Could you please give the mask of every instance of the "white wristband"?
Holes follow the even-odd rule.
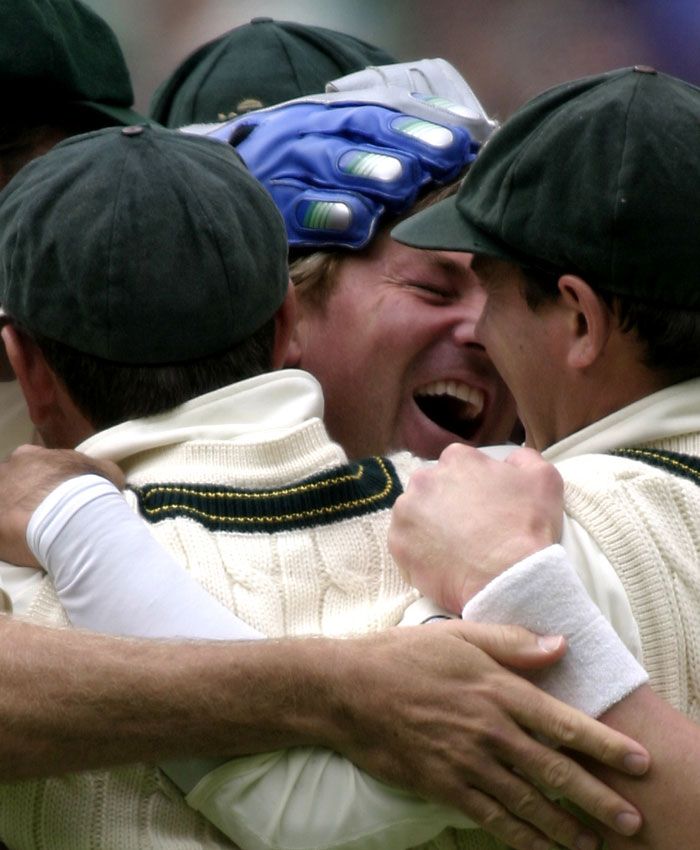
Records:
[[[599,716],[638,687],[648,681],[648,675],[627,648],[591,599],[561,546],[555,545],[534,554],[515,565],[492,581],[464,606],[463,618],[472,621],[520,625],[538,634],[563,634],[568,640],[568,650],[563,659],[550,668],[528,674],[527,678],[551,695],[595,717]]]

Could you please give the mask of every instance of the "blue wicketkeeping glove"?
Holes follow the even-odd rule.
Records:
[[[233,144],[251,171],[267,188],[284,217],[290,246],[334,245],[360,249],[370,240],[383,213],[395,214],[410,209],[423,186],[450,182],[475,158],[478,147],[464,128],[433,123],[381,106],[348,103],[347,98],[341,103],[292,103],[246,115],[220,127],[212,135]]]

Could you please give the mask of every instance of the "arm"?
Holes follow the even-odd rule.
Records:
[[[528,535],[516,541],[508,542],[506,514],[529,510],[524,496],[535,487],[541,494],[554,485],[552,474],[532,452],[516,453],[510,467],[497,467],[474,452],[453,446],[429,474],[421,473],[412,494],[410,484],[407,497],[398,507],[392,532],[395,552],[402,558],[404,568],[423,589],[441,595],[453,610],[483,585],[484,579],[507,568],[511,560],[552,542],[558,527],[542,499],[539,517],[530,516]],[[601,714],[604,722],[641,740],[651,753],[654,768],[643,778],[616,777],[609,771],[586,761],[586,766],[644,811],[645,824],[632,840],[606,832],[610,848],[652,848],[660,850],[694,845],[700,826],[700,816],[691,798],[700,786],[700,733],[697,726],[654,694],[648,686],[624,688],[609,701],[596,702],[601,692],[586,689],[592,675],[613,688],[621,684],[620,658],[611,666],[612,653],[620,651],[608,643],[602,656],[589,656],[601,648],[597,639],[587,646],[584,633],[579,663],[591,665],[584,675],[586,709]],[[564,606],[560,596],[553,609],[547,608],[556,595],[533,588],[533,576],[522,575],[521,599],[504,600],[498,589],[513,571],[507,571],[466,603],[465,615],[505,617],[532,625],[532,616],[538,616],[543,629],[553,625],[566,633],[567,627],[558,619]],[[557,575],[550,574],[546,582],[564,596],[584,593],[575,571],[564,560]],[[572,614],[588,627],[595,618],[595,606],[578,596]],[[459,559],[444,559],[447,551],[463,553]],[[488,513],[481,509],[485,493],[490,500]],[[533,593],[538,605],[527,606],[528,593]],[[431,552],[430,536],[434,534],[440,538]],[[546,477],[536,484],[540,471]]]
[[[138,759],[161,760],[178,754],[247,753],[303,744],[326,745],[343,753],[372,772],[429,798],[440,799],[485,822],[515,847],[529,847],[537,831],[526,825],[531,821],[571,846],[578,828],[518,778],[507,766],[535,765],[533,772],[543,779],[564,772],[573,797],[608,821],[626,804],[576,769],[572,762],[530,738],[521,727],[576,746],[622,770],[629,752],[641,752],[631,741],[612,735],[500,667],[474,645],[478,643],[506,663],[543,662],[548,654],[533,641],[530,650],[514,649],[506,631],[483,632],[456,622],[428,628],[393,630],[371,638],[341,641],[315,640],[263,642],[240,645],[152,644],[98,639],[70,632],[57,633],[6,621],[4,649],[16,648],[19,639],[27,642],[21,675],[5,693],[4,709],[21,710],[21,723],[3,724],[0,748],[16,746],[13,759],[3,759],[3,764],[24,775]],[[43,490],[41,484],[28,485],[35,464],[54,454],[40,450],[19,455],[0,469],[0,498],[12,492],[13,470],[26,496],[8,501],[16,507]],[[8,516],[22,529],[21,510],[0,511],[2,540],[12,539]],[[42,708],[33,714],[19,709],[28,693],[34,695]],[[45,674],[54,669],[70,669],[71,676],[55,680]],[[50,656],[42,652],[42,644],[55,635]],[[525,806],[530,812],[521,819],[508,813]],[[76,689],[90,695],[84,702],[75,700]],[[144,705],[144,715],[134,716],[133,705]],[[80,729],[78,741],[65,730]],[[24,735],[10,735],[11,724]],[[73,453],[58,453],[62,463]],[[47,713],[47,703],[60,707]]]
[[[610,776],[598,766],[588,766],[601,777],[608,778],[619,791],[633,800],[646,815],[643,828],[632,840],[624,839],[619,835],[604,833],[611,850],[643,850],[675,850],[696,845],[700,827],[697,798],[700,781],[700,735],[696,724],[670,706],[647,686],[640,689],[606,712],[601,719],[613,728],[623,730],[644,741],[653,759],[653,769],[643,781],[626,781]]]

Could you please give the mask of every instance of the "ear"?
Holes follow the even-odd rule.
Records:
[[[0,382],[6,382],[15,380],[16,376],[9,361],[4,345],[0,346]]]
[[[298,365],[301,354],[298,337],[296,333],[296,321],[297,315],[295,287],[290,279],[286,297],[275,316],[275,338],[273,350],[272,365],[274,369]]]
[[[576,369],[584,369],[594,364],[604,353],[613,326],[612,315],[603,301],[582,278],[572,275],[563,275],[558,282],[561,295],[560,305],[567,311],[566,320],[568,335],[568,343],[567,364]]]
[[[8,360],[20,384],[31,420],[39,430],[49,419],[56,404],[57,379],[45,360],[37,344],[10,324],[2,328],[2,335]]]

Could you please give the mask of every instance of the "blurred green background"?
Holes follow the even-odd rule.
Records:
[[[254,0],[86,0],[113,27],[121,43],[133,77],[137,108],[144,110],[156,86],[196,47],[230,28],[260,15],[336,28],[378,44],[402,60],[439,56],[448,59],[464,74],[488,111],[502,120],[528,98],[551,85],[580,76],[627,65],[648,64],[700,85],[700,0]]]

